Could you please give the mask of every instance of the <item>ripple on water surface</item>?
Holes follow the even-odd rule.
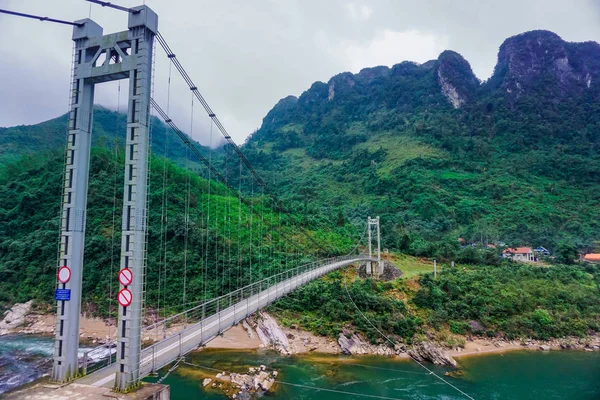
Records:
[[[313,355],[286,357],[275,353],[265,352],[218,351],[213,349],[188,356],[189,362],[225,371],[244,372],[250,367],[263,364],[280,372],[278,380],[303,387],[280,384],[276,385],[276,392],[267,397],[277,399],[342,400],[366,398],[359,394],[397,399],[442,400],[456,400],[466,398],[436,378],[411,361],[376,357],[353,358],[333,355]],[[459,359],[463,374],[455,378],[442,375],[450,369],[438,367],[429,367],[453,385],[477,399],[528,400],[532,399],[557,400],[600,400],[600,353],[566,351],[544,352],[517,351],[508,353],[472,357]],[[163,383],[171,384],[171,400],[210,399],[226,399],[224,395],[215,389],[204,390],[201,385],[203,377],[214,377],[216,372],[187,367],[171,374]],[[318,388],[324,388],[340,392],[322,391]]]

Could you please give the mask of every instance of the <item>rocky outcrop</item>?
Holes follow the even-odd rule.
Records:
[[[455,109],[460,107],[471,100],[480,83],[474,74],[469,63],[458,53],[451,51],[445,51],[438,57],[438,68],[437,73],[438,83],[442,93],[448,100]]]
[[[594,42],[576,43],[565,42],[559,36],[552,32],[541,30],[536,30],[517,35],[509,38],[501,45],[494,74],[490,80],[491,84],[504,90],[509,98],[516,99],[523,95],[530,94],[537,96],[544,94],[555,101],[568,96],[579,96],[588,90],[600,76],[600,45]]]
[[[393,356],[404,352],[403,348],[399,345],[397,345],[393,348],[385,345],[373,345],[367,342],[359,335],[346,330],[339,335],[338,343],[343,354],[354,355],[374,354],[384,356]]]
[[[33,299],[25,303],[18,303],[14,304],[10,310],[6,311],[4,315],[4,319],[0,323],[0,335],[5,335],[11,330],[23,325],[26,321],[26,316],[30,313],[33,303]]]
[[[279,326],[276,320],[271,317],[270,315],[265,312],[259,312],[254,321],[249,321],[250,326],[254,328],[259,338],[265,347],[271,348],[278,351],[282,354],[290,355],[291,354],[289,342],[286,335]]]
[[[403,275],[402,271],[396,266],[392,263],[388,261],[383,261],[384,265],[382,274],[379,276],[377,276],[377,279],[385,281],[390,281],[399,278]],[[367,278],[367,272],[366,263],[361,263],[358,269],[358,273],[359,277],[363,278]],[[373,263],[373,267],[376,271],[377,267],[377,263]]]
[[[409,355],[414,359],[420,362],[427,361],[437,365],[456,367],[457,365],[456,361],[444,351],[433,344],[429,342],[419,342],[414,344],[412,349],[408,351]]]

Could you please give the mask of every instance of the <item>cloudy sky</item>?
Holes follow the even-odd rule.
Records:
[[[291,94],[298,96],[315,81],[327,81],[331,76],[344,71],[357,72],[364,67],[395,64],[405,60],[423,62],[435,58],[445,49],[455,50],[467,58],[478,78],[485,80],[492,74],[499,46],[505,38],[532,29],[550,29],[569,41],[600,40],[600,2],[593,0],[505,0],[501,1],[461,0],[211,0],[145,0],[159,15],[159,29],[204,96],[237,142],[241,142],[260,125],[263,117],[279,99]],[[37,123],[67,112],[72,42],[70,27],[0,14],[0,107],[0,126]],[[177,124],[202,143],[208,144],[210,123],[196,103],[193,121],[190,115],[192,97],[182,80],[174,74],[171,87],[170,113]],[[82,0],[0,0],[0,8],[70,20],[88,18],[91,5]],[[107,33],[126,29],[127,14],[92,4],[91,16]],[[168,62],[161,48],[157,47],[154,98],[166,109]],[[124,95],[118,96],[118,83],[103,84],[97,89],[96,103],[115,109],[125,103]],[[144,0],[113,0],[119,4],[133,7]]]

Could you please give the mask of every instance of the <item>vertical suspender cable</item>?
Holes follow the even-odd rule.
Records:
[[[231,282],[232,276],[232,272],[231,251],[231,197],[232,193],[228,195],[228,225],[227,223],[228,229],[228,265],[229,283],[229,287],[232,288],[232,284]],[[229,181],[228,172],[228,156],[229,146],[227,143],[225,146],[226,157],[225,166],[225,172],[226,186],[229,186],[228,179]],[[237,284],[234,286],[237,288]]]
[[[160,320],[161,302],[161,297],[162,299],[163,308],[166,308],[165,299],[166,276],[167,230],[168,199],[167,188],[167,163],[169,148],[168,149],[169,134],[169,126],[165,125],[163,164],[162,200],[161,219],[161,230],[160,249],[159,282],[158,301],[157,316]],[[169,63],[168,85],[167,94],[167,111],[170,107],[171,75],[172,63]],[[163,315],[166,319],[166,313],[163,309]]]
[[[242,162],[240,158],[239,165],[239,186],[238,191],[239,195],[238,200],[239,198],[238,211],[238,231],[237,235],[238,239],[238,270],[239,276],[240,286],[244,286],[243,282],[244,280],[242,272],[241,261],[241,250],[242,246],[241,235],[241,212],[242,206],[241,208],[242,201],[241,203],[242,189]]]
[[[116,226],[115,228],[116,214],[117,188],[117,178],[118,174],[117,169],[117,164],[119,163],[118,152],[118,142],[115,137],[114,144],[114,155],[115,159],[113,161],[113,198],[112,221],[111,247],[110,260],[109,298],[109,318],[111,318],[114,310],[113,283],[115,275],[114,270],[114,256],[115,238]],[[118,81],[117,100],[116,129],[118,133],[120,125],[119,123],[120,113],[120,103],[121,81]],[[117,324],[115,324],[115,338],[116,336]],[[109,331],[109,337],[113,337],[112,336]]]
[[[183,292],[182,301],[183,309],[184,311],[186,306],[187,272],[187,259],[188,251],[189,229],[190,196],[190,176],[189,149],[186,145],[186,194],[184,206],[184,251],[184,271]],[[193,133],[194,103],[194,96],[192,96],[191,105],[190,139]],[[187,313],[186,315],[186,324],[187,322]]]
[[[209,152],[208,180],[207,181],[208,186],[207,197],[207,217],[206,224],[207,228],[205,256],[205,269],[204,273],[205,285],[205,292],[204,296],[207,300],[208,282],[208,258],[210,237],[210,214],[211,192],[211,184],[212,150],[213,126],[213,122],[211,118],[210,127]]]
[[[254,181],[255,180],[251,179],[250,214],[250,226],[249,249],[249,282],[252,282],[252,260],[253,252],[252,244],[253,238],[253,225],[254,203]]]

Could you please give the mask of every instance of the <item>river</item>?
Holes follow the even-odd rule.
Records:
[[[278,381],[287,383],[276,385],[276,392],[267,396],[274,399],[337,400],[366,399],[351,393],[399,399],[429,399],[448,400],[465,398],[453,389],[426,372],[414,362],[378,357],[349,357],[330,355],[309,355],[286,357],[273,352],[255,351],[207,350],[189,355],[187,361],[193,364],[226,371],[245,372],[249,366],[258,366],[262,364],[279,371]],[[547,399],[574,400],[600,400],[600,352],[562,351],[541,352],[537,351],[516,351],[502,354],[482,355],[458,359],[463,374],[455,378],[449,377],[443,378],[476,399],[513,400]],[[38,378],[49,371],[52,351],[52,339],[28,336],[0,336],[0,393]],[[181,365],[162,382],[171,385],[171,400],[222,399],[227,398],[216,389],[205,390],[201,384],[203,377],[212,376],[216,373],[202,368]],[[443,375],[449,368],[431,367],[436,373]],[[320,387],[338,392],[319,391]]]

